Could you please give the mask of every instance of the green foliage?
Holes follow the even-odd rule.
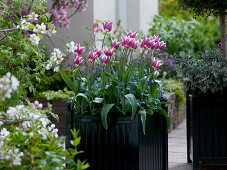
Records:
[[[67,85],[63,79],[62,78],[59,72],[55,72],[47,71],[45,73],[41,75],[37,78],[33,78],[32,80],[32,84],[33,84],[36,90],[35,96],[37,96],[37,93],[41,94],[41,92],[50,91],[48,90],[53,91],[61,90],[67,87]],[[67,77],[72,78],[72,72],[70,68],[63,68],[65,69],[61,69],[61,70]],[[31,96],[33,96],[33,95],[32,93]],[[60,91],[58,92],[62,93]]]
[[[206,49],[215,48],[220,41],[220,37],[218,36],[219,32],[219,27],[218,20],[215,18],[208,18],[205,24],[204,22],[199,23],[199,22],[195,20],[187,21],[182,19],[178,19],[174,17],[169,18],[165,19],[164,17],[160,16],[155,16],[153,23],[151,23],[151,27],[149,31],[151,35],[155,34],[160,36],[167,44],[166,50],[167,52],[175,57],[179,54],[180,51],[183,51],[191,53],[196,54],[200,51],[204,51]]]
[[[223,57],[223,56],[222,52],[218,49],[212,49],[210,50],[206,50],[197,57],[190,56],[189,54],[183,53],[185,52],[180,53],[179,60],[180,68],[179,66],[179,71],[182,77],[185,84],[188,88],[193,88],[193,87],[197,88],[203,92],[206,93],[204,92],[210,91],[214,93],[215,92],[223,90],[227,85],[227,62]]]
[[[182,91],[183,83],[181,82],[179,82],[175,80],[171,79],[165,79],[162,84],[162,87],[165,89],[169,90],[170,92],[174,92],[176,94],[177,104],[179,112],[177,113],[181,114],[182,112],[182,108],[186,101],[185,94],[183,90]]]
[[[179,8],[177,0],[159,0],[159,15],[160,15],[166,18],[175,17],[179,19],[190,20],[191,20],[191,14],[189,12],[182,10],[184,9]]]
[[[64,90],[52,91],[50,90],[42,92],[36,92],[34,96],[33,97],[37,99],[41,99],[54,100],[60,99],[64,100],[68,100],[73,98],[74,97],[74,93],[72,91],[68,91],[67,88],[62,89]]]
[[[4,75],[8,72],[10,72],[18,78],[20,82],[20,86],[18,90],[19,95],[27,96],[27,92],[25,89],[29,89],[29,92],[34,92],[35,88],[31,80],[36,79],[44,72],[44,63],[45,59],[44,50],[47,46],[38,46],[31,43],[29,35],[33,33],[22,29],[16,29],[21,24],[21,20],[27,19],[27,9],[30,9],[31,12],[36,12],[40,18],[37,22],[37,24],[43,23],[51,27],[53,26],[48,19],[45,5],[42,5],[47,2],[44,0],[37,0],[33,1],[29,0],[22,1],[12,0],[7,4],[1,3],[2,12],[0,14],[0,30],[8,30],[1,33],[0,36],[1,41],[0,44],[0,63],[1,61],[0,70],[0,76]],[[35,26],[36,23],[29,23],[28,27],[30,28]],[[38,34],[39,38],[43,35]]]
[[[227,13],[227,1],[225,0],[178,0],[180,6],[181,6],[186,10],[192,11],[193,12],[197,15],[205,16],[213,14],[216,15],[226,15]]]

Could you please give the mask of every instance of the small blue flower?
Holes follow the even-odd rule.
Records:
[[[89,102],[92,103],[92,101]]]
[[[140,103],[145,104],[145,102],[143,101]]]
[[[157,101],[155,102],[160,102],[160,100],[158,99],[154,99]]]
[[[118,102],[122,105],[122,101]]]
[[[119,88],[119,86],[114,86],[117,88]]]
[[[140,94],[143,95],[143,93]]]
[[[128,90],[130,90],[130,88],[125,88]]]

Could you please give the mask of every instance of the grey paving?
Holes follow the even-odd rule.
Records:
[[[169,132],[168,143],[168,152],[169,170],[192,170],[192,164],[188,164],[187,161],[187,150],[186,131],[186,120],[184,120],[177,128],[170,133]]]

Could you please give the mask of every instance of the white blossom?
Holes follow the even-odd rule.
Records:
[[[37,107],[39,108],[37,109],[42,109],[43,108],[43,104],[41,103],[40,104],[39,103]]]
[[[1,78],[0,79],[0,100],[4,101],[6,97],[7,98],[11,98],[11,93],[16,90],[19,84],[19,81],[12,75],[11,77],[11,73],[8,73]]]
[[[39,102],[37,100],[33,103],[37,106],[39,105]]]
[[[54,68],[54,72],[58,72],[59,70],[59,66],[61,63],[63,59],[64,54],[57,48],[54,48],[54,50],[51,54],[50,58],[47,62],[46,69],[48,70],[53,67]]]
[[[35,14],[33,11],[32,13],[28,15],[29,20],[32,21],[37,21],[38,19],[38,14]]]
[[[66,44],[67,50],[69,52],[75,53],[74,52],[76,49],[75,42],[71,41],[71,42]]]
[[[38,36],[35,34],[31,34],[30,36],[30,40],[32,44],[37,45],[38,45],[40,40],[39,36]]]
[[[10,134],[9,130],[8,132],[6,128],[3,128],[0,133],[0,137],[4,138],[3,139],[9,135]]]
[[[18,85],[19,87],[19,82],[15,76],[12,76],[11,79],[11,86],[13,90],[17,90]]]
[[[29,22],[28,22],[24,19],[22,19],[20,25],[17,26],[18,29],[27,30],[29,30],[29,25],[33,25]]]
[[[33,29],[33,31],[37,33],[46,34],[47,33],[46,29],[46,25],[43,23],[40,24],[42,25],[36,24],[36,28]]]

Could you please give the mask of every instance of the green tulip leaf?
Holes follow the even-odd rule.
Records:
[[[84,97],[82,98],[86,99],[87,102],[89,102],[88,98],[85,94],[81,93],[78,93],[75,98],[80,97]]]
[[[169,117],[167,112],[163,109],[158,109],[159,113],[164,116],[164,118],[166,119],[167,127],[167,131],[170,127],[170,125],[171,121]]]
[[[144,135],[145,135],[146,123],[146,113],[145,109],[141,109],[139,112],[140,115],[141,113],[141,119],[143,130]]]
[[[105,99],[96,97],[93,101],[95,103],[103,103],[101,102]]]
[[[101,115],[102,123],[104,128],[107,129],[108,127],[107,120],[107,116],[110,110],[115,104],[105,104],[102,108]]]
[[[125,96],[129,102],[131,106],[132,110],[132,117],[131,118],[133,119],[136,113],[137,109],[137,101],[134,95],[132,94],[129,94],[125,95]]]
[[[66,74],[60,71],[59,72],[62,78],[66,83],[71,90],[76,93],[76,89],[74,83],[65,75]]]

